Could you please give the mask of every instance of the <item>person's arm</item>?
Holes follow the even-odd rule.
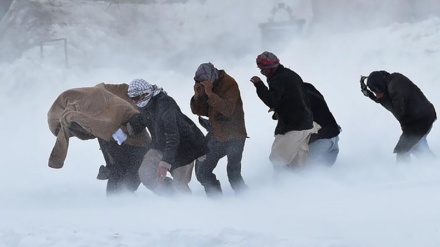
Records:
[[[163,154],[162,161],[168,164],[161,164],[170,168],[174,162],[180,142],[180,136],[177,121],[177,116],[178,112],[173,109],[167,109],[162,115],[158,121],[161,121],[161,125],[163,129],[164,136],[163,137],[165,140],[165,146],[162,152]]]
[[[194,95],[191,99],[190,101],[190,105],[192,113],[198,115],[207,116],[208,114],[208,108],[207,97],[204,91],[203,85],[200,83],[196,82],[194,86]]]
[[[269,89],[258,76],[253,76],[250,80],[254,85],[256,87],[256,91],[259,98],[268,106],[270,110],[274,111],[275,107],[279,105],[280,100],[277,100],[280,94],[275,90],[279,87],[273,85],[273,82],[271,82],[271,88]]]
[[[129,136],[133,136],[140,133],[144,130],[145,130],[146,126],[143,120],[142,114],[140,113],[138,114],[136,114],[132,117],[130,119],[126,124],[126,125],[121,127],[122,130]]]
[[[279,106],[281,102],[282,95],[284,91],[284,84],[281,82],[277,80],[271,81],[270,88],[266,87],[262,81],[261,80],[253,84],[257,87],[256,88],[257,94],[262,101],[270,108],[273,109],[277,109]]]
[[[406,108],[407,102],[407,97],[408,99],[410,93],[408,89],[403,85],[394,85],[397,84],[393,81],[390,81],[389,88],[390,107],[393,114],[397,119],[399,122],[404,121],[406,113],[407,107]],[[384,107],[386,107],[385,104]]]
[[[223,115],[227,117],[231,117],[235,110],[236,105],[239,98],[239,89],[237,84],[232,82],[229,86],[224,92],[221,97],[212,91],[212,87],[204,87],[211,91],[208,93],[207,91],[208,99],[208,104],[215,110],[219,112]]]
[[[363,76],[361,76],[360,83],[361,91],[364,95],[365,96],[369,98],[377,103],[379,103],[378,100],[373,92],[370,91],[364,81],[369,77]]]

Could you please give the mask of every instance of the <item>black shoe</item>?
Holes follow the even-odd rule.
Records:
[[[101,165],[99,169],[99,171],[97,177],[98,180],[107,180],[110,176],[111,171],[106,166],[102,165]]]

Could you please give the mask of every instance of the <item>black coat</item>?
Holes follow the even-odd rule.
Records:
[[[161,151],[163,155],[162,160],[172,165],[171,170],[184,165],[188,164],[199,157],[207,153],[207,142],[204,135],[191,119],[182,113],[179,107],[173,98],[169,96],[164,92],[162,92],[152,98],[145,107],[139,109],[141,113],[129,121],[135,133],[142,130],[146,127],[149,131],[152,137],[151,148]]]
[[[278,116],[278,122],[275,131],[275,135],[280,134],[284,134],[293,130],[305,130],[313,128],[313,115],[310,107],[310,103],[303,85],[303,81],[299,75],[293,71],[281,65],[279,65],[275,72],[268,79],[269,88],[266,87],[262,81],[255,83],[258,96],[268,107],[276,112]]]
[[[321,127],[317,134],[312,134],[309,143],[311,143],[319,139],[329,139],[338,136],[340,132],[340,128],[335,119],[333,115],[329,109],[327,104],[322,94],[311,84],[304,82],[304,88],[306,89],[310,102],[311,108],[315,122],[319,124]]]
[[[395,153],[408,152],[422,137],[428,133],[431,128],[433,123],[436,119],[436,114],[434,106],[431,104],[422,92],[410,79],[399,73],[392,73],[386,80],[381,82],[384,84],[385,88],[384,96],[378,99],[373,99],[391,112],[400,123],[403,133],[393,152]]]

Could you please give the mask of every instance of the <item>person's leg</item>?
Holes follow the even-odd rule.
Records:
[[[189,194],[191,193],[191,190],[189,186],[189,182],[191,181],[192,173],[194,166],[194,162],[192,162],[184,166],[174,169],[171,173],[173,178],[173,182],[172,182],[174,190],[175,191],[180,193]]]
[[[429,132],[421,138],[412,148],[410,151],[413,154],[417,157],[420,158],[426,158],[431,159],[435,158],[435,156],[433,152],[431,150],[428,144],[427,139]]]
[[[309,146],[308,144],[312,133],[317,133],[320,128],[321,130],[321,126],[315,122],[313,122],[313,126],[311,129],[298,131],[293,131],[286,133],[291,135],[288,135],[287,140],[292,144],[296,144],[293,146],[297,146],[297,149],[293,149],[293,158],[292,162],[288,163],[288,166],[295,169],[298,168],[303,167],[307,159],[309,150]]]
[[[217,180],[216,176],[213,172],[217,165],[219,160],[225,155],[225,151],[223,147],[220,142],[216,141],[214,137],[208,137],[208,151],[204,159],[200,158],[196,160],[195,170],[196,176],[198,180],[204,187],[206,192],[208,196],[212,196],[217,195],[222,193],[221,186],[219,180]]]
[[[339,146],[338,144],[339,140],[339,136],[338,136],[331,138],[332,142],[332,145],[330,149],[326,158],[327,164],[330,166],[334,165],[335,161],[336,162],[339,152]]]
[[[118,157],[121,156],[121,150],[116,142],[106,141],[102,139],[98,139],[99,144],[105,160],[106,162],[106,166],[101,168],[98,177],[107,179],[106,191],[106,195],[108,196],[117,194],[123,190],[123,184],[122,180],[125,172],[122,165],[118,160]]]
[[[142,162],[142,160],[148,148],[122,144],[124,145],[119,145],[114,141],[110,141],[112,142],[108,142],[108,155],[112,165],[110,166],[111,170],[108,180],[107,188],[107,192],[111,193],[128,192],[132,192],[136,191],[140,184],[140,181],[138,173],[139,168]]]
[[[269,157],[271,163],[275,166],[287,166],[292,169],[295,168],[302,167],[307,158],[308,150],[309,152],[308,144],[311,134],[315,132],[315,128],[311,128],[313,129],[298,131],[290,131],[282,135],[276,135],[271,149],[271,153]]]
[[[269,159],[273,166],[276,167],[286,166],[290,163],[294,156],[292,150],[296,150],[298,148],[296,144],[289,141],[287,136],[291,132],[289,132],[283,135],[280,134],[275,136],[275,138],[272,144],[271,151],[270,156],[269,154]],[[281,169],[276,169],[279,170]]]
[[[241,167],[242,155],[244,148],[245,143],[245,139],[241,140],[228,142],[226,149],[226,153],[228,161],[227,166],[227,171],[228,179],[232,188],[236,193],[239,192],[247,187],[242,177],[241,172]]]
[[[298,144],[300,144],[297,150],[293,152],[296,152],[296,156],[295,156],[290,164],[288,164],[289,167],[295,169],[303,167],[307,159],[309,150],[308,143],[308,138],[307,141],[302,141]]]
[[[272,164],[273,170],[273,180],[277,185],[284,180],[288,174],[289,174],[293,171],[292,167],[288,166],[288,162],[290,162],[292,158],[292,153],[291,149],[297,148],[295,144],[291,145],[292,143],[288,142],[285,135],[276,135],[272,145],[271,152],[269,158]]]
[[[319,139],[308,145],[309,149],[306,163],[309,164],[324,164],[322,165],[332,166],[335,162],[339,152],[338,142],[340,137],[335,137],[328,139]]]
[[[138,171],[145,155],[148,149],[145,147],[140,147],[128,145],[125,145],[125,150],[124,154],[122,158],[125,159],[124,164],[125,168],[125,172],[122,181],[123,186],[129,191],[133,192],[137,190],[141,182],[140,180]]]
[[[97,179],[100,180],[106,180],[109,178],[110,174],[110,166],[111,168],[113,162],[109,154],[109,150],[108,152],[109,146],[109,142],[99,138],[97,138],[98,140],[99,145],[105,161],[105,165],[101,165],[98,172]]]
[[[309,149],[307,160],[307,164],[321,164],[325,163],[325,156],[328,151],[329,151],[332,144],[330,140],[331,139],[318,139],[308,145]]]
[[[162,158],[162,154],[159,150],[150,149],[145,155],[142,162],[138,172],[140,180],[144,186],[156,193],[157,190],[159,186],[159,182],[157,178],[157,171],[158,165]]]
[[[410,163],[411,159],[410,154],[410,152],[404,152],[402,153],[396,153],[396,163],[399,164],[405,164]]]

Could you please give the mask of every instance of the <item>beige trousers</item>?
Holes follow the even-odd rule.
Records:
[[[150,149],[145,155],[143,159],[142,163],[139,169],[139,176],[142,184],[155,193],[160,195],[178,193],[191,193],[191,190],[188,185],[191,180],[192,173],[194,165],[194,161],[184,166],[174,169],[171,173],[173,178],[171,183],[166,179],[160,182],[157,177],[157,171],[159,164],[162,159],[162,153],[158,150]]]
[[[276,135],[274,140],[269,158],[271,162],[274,166],[298,167],[303,165],[307,158],[308,150],[309,150],[308,145],[309,140],[312,133],[316,133],[321,127],[317,123],[313,122],[313,128],[308,130],[296,131],[290,131],[282,135]]]

